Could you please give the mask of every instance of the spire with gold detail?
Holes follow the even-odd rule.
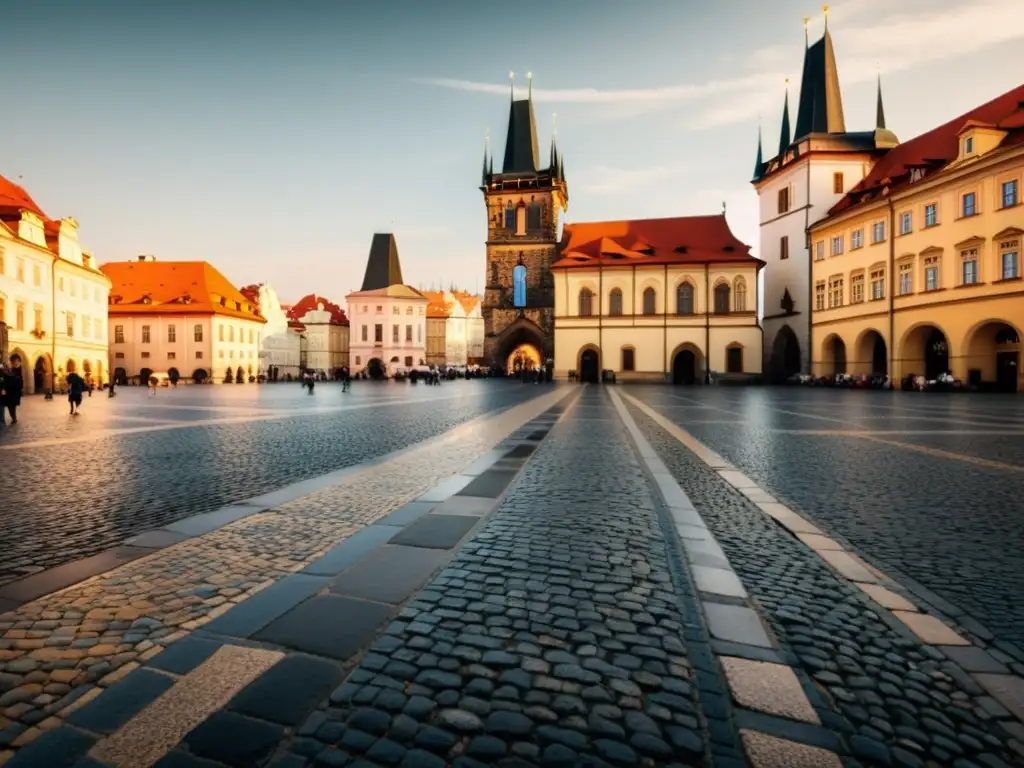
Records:
[[[530,84],[527,99],[516,101],[514,91],[514,73],[509,72],[511,97],[509,119],[502,173],[535,173],[539,170],[537,137],[532,102],[532,72],[528,77]]]
[[[879,73],[877,83],[877,94],[876,117],[876,129],[882,130],[886,129],[886,126],[880,77]]]
[[[845,133],[845,124],[839,80],[832,40],[827,26],[828,10],[827,4],[824,8],[826,24],[823,37],[806,49],[794,140],[812,133]]]

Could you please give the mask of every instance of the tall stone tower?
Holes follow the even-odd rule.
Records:
[[[530,367],[553,358],[554,298],[550,266],[557,258],[560,213],[567,209],[568,194],[563,162],[553,135],[546,169],[540,166],[531,87],[526,99],[516,100],[512,92],[503,164],[500,173],[494,173],[493,158],[485,149],[481,187],[486,205],[487,225],[485,292],[482,307],[485,328],[484,355],[490,366],[508,370],[523,365]]]

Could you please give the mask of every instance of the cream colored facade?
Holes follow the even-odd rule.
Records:
[[[555,297],[555,374],[560,378],[582,370],[584,354],[591,350],[598,355],[598,370],[613,370],[618,380],[647,379],[702,383],[706,372],[758,375],[762,368],[762,331],[757,322],[757,265],[752,263],[554,269]],[[679,302],[684,284],[692,291],[693,310]],[[716,306],[715,291],[728,288],[728,302]],[[613,314],[613,294],[621,291],[621,314]],[[592,293],[590,317],[586,315],[584,291]],[[649,291],[654,295],[652,307]]]
[[[888,373],[895,382],[909,374],[933,376],[943,368],[965,383],[1001,384],[1003,388],[1024,389],[1020,368],[1020,338],[1024,331],[1024,284],[1021,279],[1024,220],[1021,196],[1024,185],[1024,146],[998,148],[1007,133],[990,127],[967,125],[959,134],[959,156],[941,170],[894,190],[889,196],[858,205],[811,228],[812,247],[815,252],[812,273],[814,307],[812,329],[813,371],[818,375]]]
[[[331,313],[321,302],[317,308],[309,311],[299,319],[305,328],[304,336],[305,368],[315,373],[322,373],[331,377],[338,369],[349,366],[349,326],[340,324],[334,321]]]
[[[396,369],[426,364],[426,309],[429,301],[423,294],[406,285],[392,285],[381,289],[353,292],[347,295],[347,314],[350,322],[349,349],[350,369],[353,374],[366,370],[374,359],[380,362],[380,371],[389,375]]]
[[[93,255],[82,249],[78,239],[78,223],[73,219],[49,220],[29,210],[20,210],[16,218],[6,218],[0,225],[0,322],[6,323],[8,334],[8,356],[21,358],[25,394],[41,392],[54,386],[53,377],[55,372],[57,387],[63,386],[64,379],[73,369],[98,387],[108,381],[107,310],[110,281],[96,266]]]

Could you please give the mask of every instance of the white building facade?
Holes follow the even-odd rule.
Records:
[[[291,321],[293,333],[297,332],[301,334],[300,370],[332,378],[344,367],[349,366],[349,321],[343,309],[326,297],[314,293],[305,296],[287,310],[287,318]]]
[[[811,369],[810,332],[812,306],[808,228],[826,215],[829,209],[870,172],[877,158],[899,141],[886,128],[879,89],[875,131],[846,132],[837,68],[831,38],[826,28],[824,36],[806,50],[796,126],[791,136],[787,92],[777,155],[763,163],[760,138],[752,183],[758,195],[760,231],[759,258],[764,261],[764,336],[765,372],[774,381]],[[826,258],[822,252],[812,258]]]
[[[392,285],[381,289],[353,292],[347,295],[348,315],[350,324],[349,349],[350,366],[352,373],[364,372],[374,377],[390,375],[397,369],[426,364],[426,310],[430,300],[417,290],[405,285]]]
[[[96,266],[94,256],[82,249],[78,237],[78,223],[72,218],[50,220],[22,188],[0,177],[0,323],[4,324],[6,347],[2,352],[8,359],[16,357],[21,361],[25,395],[63,387],[66,375],[74,370],[97,387],[108,381],[107,354],[107,305],[110,282]]]
[[[277,381],[297,378],[301,372],[303,336],[300,330],[289,326],[289,319],[281,304],[280,299],[272,287],[265,284],[251,285],[241,289],[242,294],[256,303],[260,313],[266,321],[258,354],[259,364],[259,375],[270,381]]]

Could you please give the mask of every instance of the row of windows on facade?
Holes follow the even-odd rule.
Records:
[[[834,275],[826,281],[818,281],[815,286],[815,309],[820,310],[827,308],[836,308],[844,305],[844,275]],[[1015,280],[1021,278],[1020,251],[1020,240],[1008,240],[999,243],[999,280]],[[969,248],[960,251],[959,285],[967,286],[981,283],[981,261],[978,248]],[[922,266],[923,292],[941,290],[941,257],[937,255],[923,256]],[[915,259],[905,259],[898,263],[897,295],[904,296],[915,292],[914,283]],[[870,268],[871,300],[884,299],[886,278],[884,265]],[[850,279],[851,290],[850,299],[852,304],[862,303],[864,299],[864,273],[855,274]]]
[[[788,212],[793,204],[793,197],[790,186],[778,190],[777,204],[778,214],[783,214]],[[833,172],[833,194],[844,194],[845,190],[844,172]]]
[[[383,343],[384,332],[383,329],[383,324],[374,324],[374,343]],[[400,343],[400,331],[401,325],[392,325],[392,343]],[[413,325],[405,325],[405,343],[412,343],[413,339]],[[368,325],[361,325],[361,342],[368,342]],[[416,331],[417,343],[422,343],[422,325],[416,325]]]
[[[726,373],[743,373],[743,347],[737,344],[733,344],[726,348]],[[635,348],[626,346],[621,349],[621,371],[631,372],[635,371]]]
[[[241,359],[254,359],[253,350],[248,350],[246,355],[243,351],[239,351],[238,357]],[[177,359],[176,352],[166,352],[166,359],[172,361]],[[204,358],[203,351],[198,350],[194,352],[194,358],[200,360]],[[152,354],[148,351],[142,351],[140,355],[142,359],[150,359]],[[123,352],[115,352],[114,359],[125,359],[125,353]],[[235,350],[230,350],[227,357],[231,359],[235,359]],[[224,350],[219,350],[219,358],[223,360],[226,356]]]
[[[726,282],[716,285],[714,289],[714,314],[725,314],[746,311],[746,286],[743,278],[736,278],[734,292]],[[696,313],[695,289],[690,282],[682,282],[676,290],[676,315],[692,315]],[[595,295],[591,289],[585,287],[579,291],[579,316],[584,317],[595,316]],[[609,316],[623,316],[623,292],[616,287],[609,292]],[[642,315],[656,315],[656,292],[654,288],[648,287],[642,293]]]
[[[517,235],[522,235],[528,232],[538,232],[542,226],[542,210],[539,203],[521,204],[515,207],[510,200],[506,206],[504,213],[504,228]]]
[[[89,299],[89,287],[86,282],[73,279],[68,279],[69,292],[72,297],[78,297],[80,288],[83,299]],[[18,282],[26,283],[26,264],[24,258],[19,257],[15,259],[15,271],[14,277]],[[34,287],[43,287],[46,278],[41,265],[32,264],[32,283]],[[94,286],[92,296],[95,303],[105,303],[104,293],[98,286]],[[0,246],[0,277],[6,277],[6,261],[4,249]],[[58,276],[58,291],[65,292],[65,280],[64,276]]]
[[[235,342],[235,327],[220,325],[218,329],[218,341]],[[177,343],[177,329],[175,324],[166,325],[167,343]],[[200,323],[193,326],[193,337],[195,342],[204,342],[204,327]],[[124,325],[115,325],[115,344],[125,344]],[[141,343],[151,343],[151,326],[144,324],[141,328]],[[248,328],[248,344],[258,343],[259,337],[252,328]],[[238,328],[238,339],[239,343],[245,343],[246,329]]]
[[[405,310],[405,315],[413,315],[415,310],[413,305],[406,305]],[[401,315],[401,305],[393,305],[393,315]],[[383,305],[376,305],[375,310],[376,314],[383,314]],[[368,313],[369,307],[368,305],[361,305],[361,312],[364,314]],[[421,306],[420,305],[418,314],[421,316],[425,314],[425,307]]]
[[[1019,200],[1019,189],[1017,179],[1001,183],[1001,209],[1017,206]],[[961,195],[959,219],[978,215],[980,211],[976,192],[968,192]],[[940,223],[937,203],[930,203],[923,206],[923,228],[932,228]],[[902,236],[914,232],[913,211],[901,211],[898,216],[898,234]],[[872,245],[885,241],[885,221],[879,221],[872,224]],[[845,249],[845,235],[838,235],[831,238],[831,256],[841,255]],[[850,232],[850,249],[857,249],[863,246],[863,228]],[[816,242],[815,259],[820,260],[825,259],[825,240]]]
[[[404,361],[405,367],[412,367],[414,363],[414,356],[405,356]],[[357,355],[354,363],[356,365],[362,365],[362,357]],[[398,357],[393,357],[391,361],[392,364],[400,362]],[[424,364],[423,359],[420,359],[420,365]]]
[[[103,341],[103,322],[99,319],[83,315],[81,319],[81,338]],[[26,304],[18,301],[15,305],[13,328],[18,331],[26,331]],[[31,332],[41,336],[45,332],[44,321],[44,309],[38,305],[33,305],[33,324]],[[78,318],[75,313],[66,312],[66,336],[73,339],[77,333]],[[0,322],[7,324],[6,301],[0,297]]]

